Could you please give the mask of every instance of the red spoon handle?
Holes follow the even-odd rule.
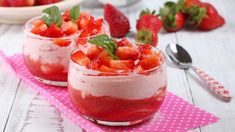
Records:
[[[216,93],[216,95],[220,96],[222,99],[228,102],[231,101],[232,97],[230,94],[230,92],[226,89],[225,89],[223,85],[222,85],[216,80],[212,77],[200,69],[195,67],[192,68],[199,77],[207,84],[210,89]]]

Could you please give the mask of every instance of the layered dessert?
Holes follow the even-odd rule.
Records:
[[[134,45],[126,39],[124,39],[117,41],[110,38],[106,35],[100,35],[89,40],[88,43],[79,48],[75,51],[72,54],[69,68],[68,81],[69,94],[74,105],[83,116],[98,123],[106,125],[131,125],[150,119],[159,109],[165,97],[167,84],[166,66],[164,54],[159,50],[149,45]]]
[[[94,17],[84,12],[80,12],[79,6],[76,6],[69,10],[61,14],[57,7],[53,6],[43,10],[41,16],[32,19],[27,22],[24,29],[25,33],[24,44],[23,50],[25,63],[29,70],[34,76],[38,80],[44,83],[59,86],[67,86],[67,82],[68,66],[70,57],[69,57],[72,52],[77,46],[76,42],[78,37],[81,33],[86,32],[90,33],[92,35],[98,34],[103,31],[101,27],[103,26],[103,19],[94,19]],[[90,25],[96,25],[92,27],[86,28]],[[98,27],[101,30],[97,30]]]

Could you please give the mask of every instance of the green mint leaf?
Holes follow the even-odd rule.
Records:
[[[111,57],[116,60],[116,59],[120,59],[115,55],[115,53],[118,47],[112,38],[111,39],[108,35],[104,34],[100,34],[102,35],[99,35],[87,41],[89,42],[89,43],[97,45],[97,46],[101,46],[103,48],[109,53],[110,57]]]
[[[49,26],[54,23],[55,24],[60,27],[62,24],[62,19],[61,14],[58,7],[54,6],[47,8],[42,11],[42,18],[47,25],[48,26]]]
[[[76,6],[74,6],[70,11],[70,19],[75,22],[76,22],[80,15],[80,6],[78,5]]]

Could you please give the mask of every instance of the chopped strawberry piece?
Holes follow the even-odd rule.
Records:
[[[99,55],[103,50],[103,49],[95,45],[93,45],[93,46],[89,48],[87,52],[87,56],[91,59],[93,59]]]
[[[72,60],[78,64],[82,66],[84,66],[88,67],[89,66],[91,62],[89,58],[85,55],[86,54],[81,51],[78,51],[76,52],[72,55]]]
[[[143,50],[151,50],[152,48],[152,46],[148,44],[143,44],[145,45],[139,45],[139,49],[141,53],[145,51]]]
[[[57,26],[55,24],[51,24],[49,28],[49,34],[47,34],[49,38],[50,37],[55,38],[59,37],[63,37],[63,35],[64,35],[62,30]]]
[[[162,53],[159,52],[147,49],[142,49],[141,51],[140,60],[147,58],[155,58],[156,59],[161,58],[160,55]]]
[[[92,18],[91,16],[89,24],[87,28],[88,32],[89,32],[90,36],[98,34],[101,30],[102,28],[103,19],[101,19],[95,20],[93,16]]]
[[[39,26],[39,23],[36,23],[34,24],[38,26],[36,26],[30,31],[34,34],[40,35],[44,34],[44,33],[48,28],[46,24],[44,23],[45,24],[41,23]]]
[[[68,10],[66,10],[62,16],[63,21],[67,22],[70,21],[70,11]]]
[[[159,60],[156,58],[146,58],[142,60],[139,62],[139,64],[144,70],[148,70],[153,68],[159,66],[160,64]]]
[[[84,37],[80,38],[78,36],[77,40],[77,44],[83,45],[87,44],[88,38]]]
[[[71,44],[71,41],[58,38],[56,38],[53,40],[56,45],[63,47],[65,47]]]
[[[123,60],[127,60],[131,59],[129,60],[134,60],[138,59],[139,55],[139,51],[134,47],[122,46],[124,47],[118,47],[118,48],[116,52],[116,56],[120,57],[119,58],[119,59]]]
[[[127,46],[132,47],[134,46],[125,38],[122,38],[120,41],[116,41],[116,43],[119,47],[123,46]]]
[[[76,33],[78,30],[78,28],[76,24],[71,21],[67,22],[63,22],[63,24],[61,26],[62,31],[67,35],[70,35]]]
[[[111,60],[110,63],[110,67],[116,69],[125,70],[129,70],[134,68],[134,61],[132,60]]]
[[[88,30],[82,30],[82,31],[79,36],[79,38],[89,37],[89,33]]]
[[[112,58],[107,56],[108,57],[103,57],[99,58],[99,63],[101,63],[101,64],[106,66],[110,66],[110,61],[113,60]]]
[[[99,69],[99,71],[103,72],[107,72],[112,73],[116,72],[116,70],[107,66],[103,65],[101,65]]]
[[[33,24],[34,27],[38,27],[42,25],[42,24],[46,24],[45,23],[43,20],[39,19],[40,20],[35,20],[33,23]]]
[[[100,64],[100,63],[94,61],[93,60],[89,66],[89,69],[95,70],[99,70]]]
[[[78,20],[77,19],[78,29],[82,29],[86,28],[89,23],[90,18],[90,14],[85,12],[81,12],[83,13],[80,13],[80,16]]]

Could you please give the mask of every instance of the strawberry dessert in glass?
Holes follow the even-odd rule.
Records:
[[[77,49],[72,53],[69,67],[68,80],[68,88],[71,99],[78,112],[86,118],[100,124],[114,126],[127,126],[139,123],[149,119],[158,111],[166,95],[167,80],[165,56],[161,51],[149,45],[135,45],[131,43],[125,38],[119,41],[111,39],[106,35],[99,35],[87,41],[88,43]]]
[[[74,6],[70,11],[66,11],[62,15],[57,7],[53,6],[43,10],[41,17],[36,17],[28,21],[25,25],[24,31],[25,33],[23,51],[25,63],[29,70],[38,81],[48,84],[58,86],[67,86],[67,81],[68,67],[70,56],[72,52],[77,46],[76,42],[77,38],[85,28],[85,24],[82,30],[81,26],[80,21],[87,21],[91,26],[94,22],[97,27],[91,27],[88,32],[92,32],[95,34],[103,31],[100,30],[95,29],[103,26],[102,19],[94,19],[89,21],[83,17],[86,13],[80,12],[79,6]],[[92,31],[95,30],[96,32]]]

